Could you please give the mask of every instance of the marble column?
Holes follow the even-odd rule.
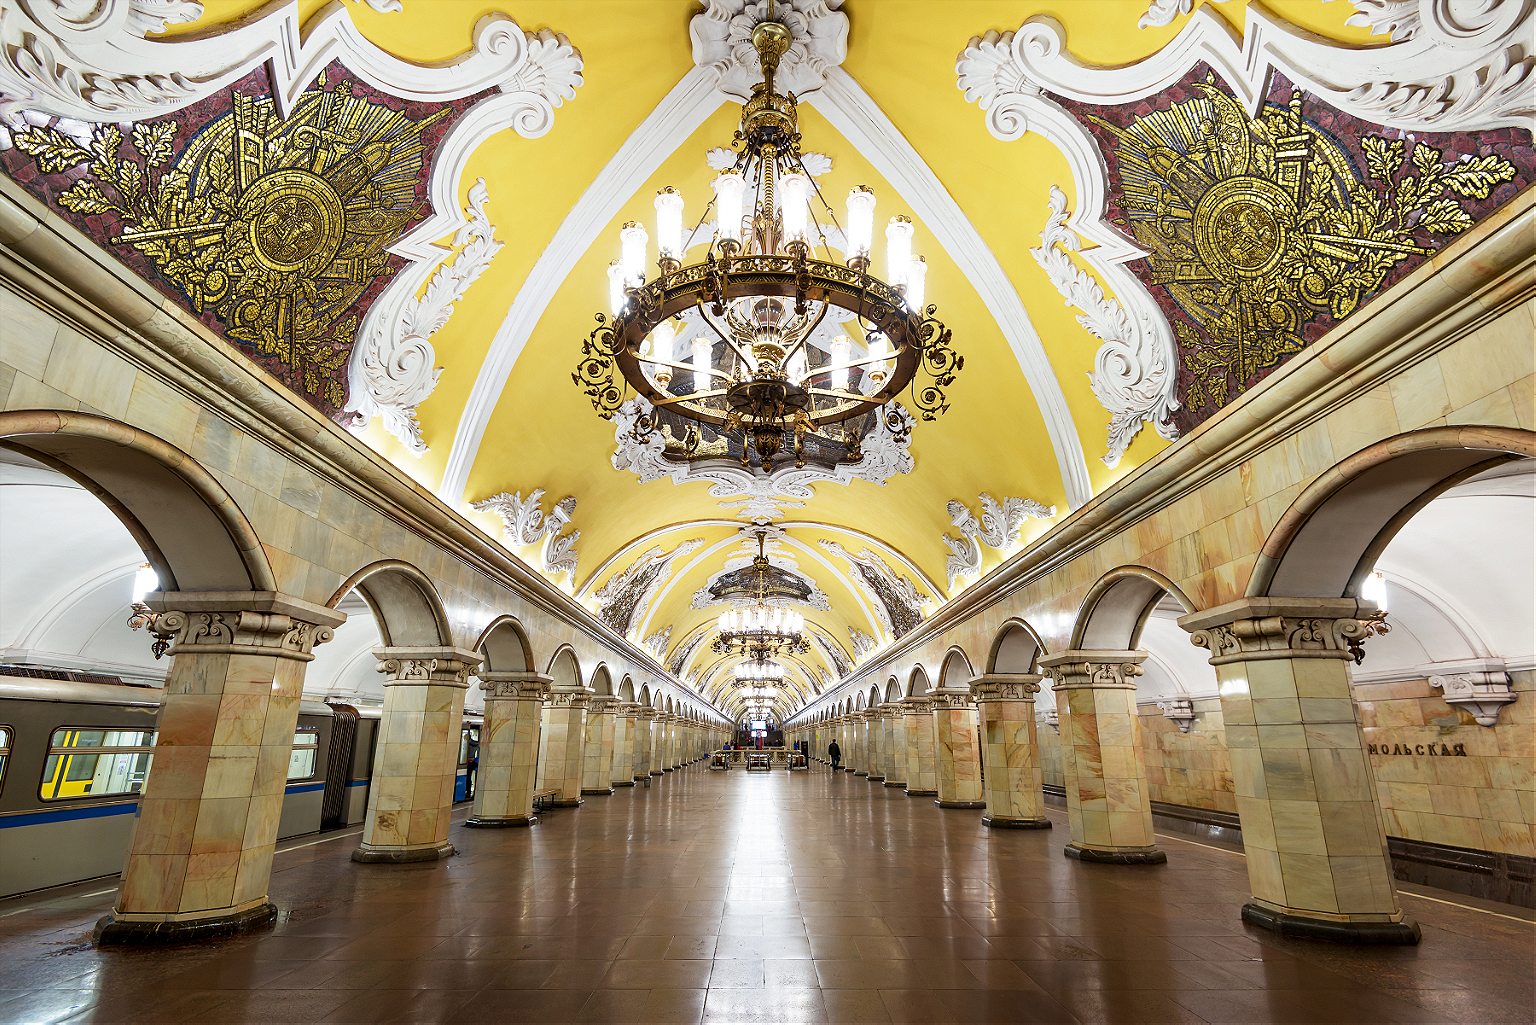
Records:
[[[352,855],[352,860],[364,863],[402,863],[435,860],[457,853],[448,840],[462,727],[462,716],[469,675],[481,662],[478,652],[448,647],[379,647],[373,651],[386,678],[384,703],[379,724],[362,842]]]
[[[1378,630],[1374,606],[1351,599],[1247,598],[1179,619],[1196,644],[1210,650],[1217,677],[1252,897],[1242,910],[1243,920],[1290,936],[1355,942],[1413,944],[1419,941],[1418,925],[1406,920],[1398,904],[1372,767],[1366,751],[1351,690],[1349,664],[1363,654],[1363,640]]]
[[[668,713],[655,712],[651,724],[651,732],[647,763],[649,767],[648,771],[651,776],[660,776],[664,775],[665,739]]]
[[[968,688],[946,688],[932,690],[936,764],[937,794],[935,804],[943,808],[980,809],[985,808],[978,736],[978,713]]]
[[[272,923],[277,910],[268,897],[271,866],[306,666],[315,645],[328,640],[345,615],[277,592],[157,592],[147,600],[158,613],[151,631],[171,641],[171,658],[158,720],[153,770],[140,799],[134,830],[113,912],[99,921],[94,936],[102,944],[183,941],[231,933]]]
[[[542,674],[525,672],[509,673],[485,672],[478,674],[485,696],[485,714],[481,734],[478,773],[472,815],[464,824],[473,828],[530,826],[537,820],[532,807],[539,755],[543,704],[548,694],[551,678]]]
[[[587,687],[552,687],[543,709],[539,781],[540,788],[558,790],[557,796],[550,802],[552,807],[577,807],[582,803],[581,786],[584,765],[587,707],[593,693]]]
[[[855,711],[852,716],[851,728],[852,732],[852,750],[851,771],[857,776],[868,776],[868,717],[865,711]]]
[[[868,769],[867,777],[870,782],[879,783],[883,782],[886,776],[886,763],[887,743],[885,729],[887,718],[886,714],[879,706],[869,708],[866,713],[867,727],[866,740],[868,751],[867,757]]]
[[[908,735],[902,704],[898,701],[883,705],[885,733],[888,739],[888,762],[884,787],[905,788],[907,783],[907,743]]]
[[[1034,674],[980,676],[970,683],[980,717],[986,808],[982,820],[983,825],[996,828],[1049,829],[1053,825],[1044,813],[1042,774],[1037,747],[1034,694],[1039,690],[1042,677]]]
[[[677,725],[677,716],[673,713],[665,713],[657,719],[660,732],[658,756],[663,773],[675,771],[675,759],[674,754]]]
[[[617,700],[607,696],[593,696],[589,702],[585,727],[581,792],[582,796],[606,796],[614,793],[611,779],[615,738],[615,721],[614,710]]]
[[[937,764],[936,741],[931,699],[925,696],[914,696],[902,700],[904,724],[907,735],[907,796],[937,796]]]
[[[635,711],[632,776],[636,783],[649,778],[650,772],[654,723],[657,714],[654,709],[644,706],[638,706]]]
[[[1148,784],[1140,745],[1135,683],[1147,654],[1143,651],[1069,650],[1042,659],[1039,664],[1053,677],[1062,746],[1071,841],[1063,852],[1079,860],[1120,864],[1165,863],[1167,855],[1155,845],[1150,809]]]
[[[631,787],[635,785],[634,765],[639,706],[631,702],[621,702],[616,708],[614,714],[614,741],[610,775],[612,787]]]

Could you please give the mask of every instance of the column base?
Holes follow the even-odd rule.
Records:
[[[436,847],[410,848],[372,847],[365,844],[360,846],[351,855],[351,861],[364,864],[402,864],[435,861],[454,856],[457,852],[455,847],[446,841]]]
[[[578,807],[584,803],[579,797],[574,799],[567,798],[563,799],[556,798],[550,801],[549,806],[553,808],[573,808]]]
[[[906,786],[906,781],[901,781],[887,780],[882,784],[886,787],[891,788],[897,788],[904,789]]]
[[[1145,864],[1162,864],[1167,862],[1166,853],[1156,847],[1109,849],[1085,848],[1069,843],[1064,849],[1064,854],[1071,859],[1092,863],[1130,865]]]
[[[868,772],[864,770],[854,770],[854,775],[857,777],[868,777]]]
[[[649,774],[653,777],[658,777],[664,775],[664,772],[661,770],[651,770]]]
[[[984,809],[986,805],[985,801],[960,801],[936,800],[932,803],[939,807],[949,809]]]
[[[462,824],[470,828],[499,828],[532,826],[538,822],[538,815],[517,816],[498,818],[471,817]]]
[[[878,783],[883,782],[885,776],[881,775],[870,774],[867,778],[870,783]]]
[[[1027,819],[995,817],[984,815],[981,821],[984,826],[992,828],[1021,829],[1043,830],[1054,828],[1052,823],[1048,818]]]
[[[908,789],[905,794],[909,797],[937,797],[937,790],[916,790]]]
[[[93,929],[93,940],[98,945],[156,945],[199,942],[271,926],[277,918],[278,910],[275,904],[268,902],[238,913],[205,918],[171,921],[120,919],[115,912],[101,918]]]
[[[1287,938],[1365,945],[1417,945],[1420,941],[1420,928],[1414,922],[1348,922],[1290,914],[1251,902],[1242,906],[1241,917],[1245,923],[1269,930]]]
[[[636,785],[636,782],[633,778],[628,780],[616,780],[611,783],[614,788],[625,787],[632,787]]]
[[[612,786],[604,788],[584,788],[580,791],[583,796],[608,796],[613,794],[614,790]]]

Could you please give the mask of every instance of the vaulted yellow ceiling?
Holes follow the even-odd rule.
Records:
[[[505,130],[478,147],[459,185],[460,200],[483,177],[500,251],[432,340],[443,375],[418,412],[428,451],[418,457],[376,424],[366,440],[458,508],[497,493],[544,489],[546,502],[573,495],[580,562],[570,590],[595,608],[597,591],[656,547],[668,552],[695,537],[702,544],[674,561],[633,622],[637,642],[671,627],[669,655],[697,637],[682,669],[714,693],[730,666],[709,651],[707,627],[721,607],[691,608],[694,594],[732,559],[744,559],[737,515],[708,494],[708,482],[639,481],[633,472],[612,469],[614,425],[597,417],[570,379],[581,342],[607,303],[606,266],[617,254],[617,227],[626,220],[652,222],[651,197],[666,184],[683,192],[692,224],[709,193],[706,150],[730,144],[740,109],[725,98],[697,130],[664,146],[669,153],[568,268],[501,388],[477,451],[454,453],[456,435],[493,340],[536,263],[605,164],[692,67],[688,30],[696,0],[404,0],[400,12],[386,13],[357,1],[347,7],[358,30],[381,47],[415,63],[448,62],[468,49],[476,22],[501,12],[529,31],[547,28],[564,35],[583,55],[583,85],[555,114],[552,131],[533,140]],[[848,51],[843,66],[921,159],[1000,264],[1028,314],[1066,403],[1095,494],[1168,444],[1146,428],[1112,469],[1102,461],[1108,415],[1088,385],[1098,341],[1083,328],[1029,251],[1039,244],[1053,184],[1076,202],[1067,160],[1040,134],[1000,143],[956,85],[956,57],[972,37],[1046,14],[1061,22],[1070,53],[1087,64],[1122,65],[1155,53],[1182,24],[1138,28],[1150,0],[846,0]],[[832,158],[818,184],[830,198],[867,183],[878,195],[877,224],[897,212],[914,214],[917,249],[930,263],[927,291],[965,360],[946,416],[913,432],[914,470],[884,483],[820,484],[802,508],[786,508],[787,538],[773,547],[827,596],[827,610],[803,609],[821,635],[851,651],[852,630],[888,641],[869,593],[854,582],[850,564],[822,542],[835,542],[854,555],[869,548],[928,600],[926,615],[946,598],[946,502],[956,498],[975,509],[979,493],[1032,499],[1066,514],[1070,497],[1038,402],[989,304],[908,201],[816,108],[814,97],[801,105],[803,148]],[[1316,34],[1355,46],[1381,41],[1345,24],[1353,6],[1324,0],[1265,0],[1267,12]],[[270,6],[258,0],[204,0],[204,16],[169,33],[207,33]],[[836,669],[818,646],[790,673],[791,708]],[[1028,519],[1015,545],[983,551],[983,574],[1050,526],[1050,519]],[[1220,1],[1211,8],[1241,29],[1247,5]],[[465,463],[463,492],[443,482],[454,455]],[[489,512],[474,512],[486,532],[501,536],[501,521]],[[326,0],[295,0],[306,18],[328,7]]]

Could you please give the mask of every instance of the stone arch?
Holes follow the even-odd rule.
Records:
[[[1186,612],[1195,611],[1195,607],[1174,583],[1158,572],[1141,566],[1126,566],[1109,571],[1091,588],[1080,610],[1074,627],[1070,648],[1075,649],[1102,650],[1131,650],[1138,647],[1142,630],[1150,613],[1167,593],[1177,600]]]
[[[1536,432],[1506,427],[1437,427],[1404,434],[1377,443],[1352,455],[1318,477],[1298,497],[1275,526],[1260,553],[1246,593],[1251,597],[1354,597],[1383,549],[1413,515],[1448,488],[1508,460],[1536,457]]]
[[[1005,622],[994,639],[989,652],[985,670],[990,674],[1029,674],[1037,672],[1037,661],[1048,652],[1037,631],[1024,619],[1016,617]]]
[[[546,672],[552,679],[552,686],[573,689],[581,687],[582,677],[579,662],[573,648],[569,645],[562,645],[552,657]]]
[[[877,685],[871,684],[869,689],[866,703],[866,707],[873,707],[880,704],[882,700],[880,689]]]
[[[61,473],[101,500],[126,527],[158,575],[162,591],[275,591],[279,589],[258,536],[238,506],[216,479],[187,453],[150,434],[111,419],[75,411],[45,410],[0,412],[0,444]]]
[[[971,681],[976,675],[969,659],[963,650],[957,646],[952,646],[946,653],[940,669],[939,688],[950,688],[967,689]]]
[[[536,672],[536,665],[532,649],[525,630],[514,617],[504,615],[493,621],[482,633],[474,648],[482,654],[484,661],[481,668],[487,672]]]
[[[887,703],[898,701],[902,698],[901,686],[897,678],[894,676],[889,677],[886,685],[883,700]]]
[[[395,560],[384,560],[365,567],[347,579],[326,603],[334,608],[354,590],[362,597],[376,621],[383,645],[393,647],[443,647],[452,645],[452,635],[440,597],[431,581],[422,571],[407,563]]]
[[[595,695],[602,696],[613,696],[614,692],[611,673],[606,664],[600,663],[594,671],[588,685]]]
[[[632,703],[636,701],[636,691],[631,677],[627,673],[622,679],[618,691],[618,696],[623,702]]]
[[[906,696],[911,697],[926,695],[931,688],[928,676],[924,668],[919,664],[914,667],[909,677]]]
[[[866,698],[864,694],[860,692],[853,700],[853,711],[861,711],[867,707]]]
[[[641,686],[638,696],[638,700],[641,705],[649,708],[654,707],[654,695],[648,683]]]

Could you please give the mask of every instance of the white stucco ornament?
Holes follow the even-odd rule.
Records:
[[[1179,435],[1170,418],[1180,406],[1177,396],[1177,356],[1165,317],[1132,316],[1121,303],[1107,296],[1099,282],[1075,263],[1073,257],[1081,251],[1077,235],[1067,226],[1067,196],[1058,186],[1050,189],[1049,214],[1039,245],[1030,252],[1068,305],[1080,311],[1076,320],[1100,341],[1089,383],[1098,401],[1111,415],[1106,453],[1102,458],[1106,466],[1116,466],[1143,425],[1151,425],[1162,437],[1175,441]]]
[[[1499,715],[1504,706],[1515,701],[1518,696],[1507,673],[1499,671],[1487,672],[1466,672],[1447,675],[1433,675],[1428,678],[1430,686],[1440,690],[1447,705],[1466,709],[1481,726],[1490,727],[1497,725]]]
[[[488,197],[485,179],[479,178],[469,192],[464,221],[453,241],[457,257],[438,266],[419,298],[394,289],[386,298],[399,308],[392,318],[381,312],[368,318],[368,328],[361,333],[350,357],[348,411],[358,415],[352,429],[362,431],[371,417],[378,416],[386,429],[418,456],[427,451],[416,415],[417,406],[429,396],[441,373],[430,338],[447,323],[455,305],[489,266],[504,244],[496,239],[486,209]]]
[[[740,101],[750,97],[752,87],[763,80],[759,60],[751,41],[753,29],[763,21],[778,20],[788,27],[794,40],[781,62],[776,82],[780,91],[803,95],[813,92],[824,84],[827,71],[841,65],[847,54],[848,19],[840,9],[843,0],[705,0],[705,9],[690,20],[694,65],[714,72],[719,90]]]
[[[969,575],[981,572],[982,545],[998,550],[1004,550],[1016,541],[1025,521],[1030,518],[1049,519],[1056,515],[1055,506],[1048,507],[1037,501],[1018,497],[1006,497],[1000,501],[984,491],[979,495],[980,517],[959,500],[950,500],[945,509],[959,533],[958,538],[947,533],[941,538],[950,553],[946,561],[947,587],[952,594],[958,581]]]
[[[514,547],[528,547],[542,543],[542,562],[544,571],[555,576],[566,574],[574,580],[578,559],[575,547],[581,536],[579,530],[562,533],[569,523],[577,503],[576,497],[568,496],[554,504],[547,514],[542,509],[543,489],[535,489],[525,498],[518,492],[497,494],[472,504],[474,510],[494,512],[501,517],[508,544]]]

